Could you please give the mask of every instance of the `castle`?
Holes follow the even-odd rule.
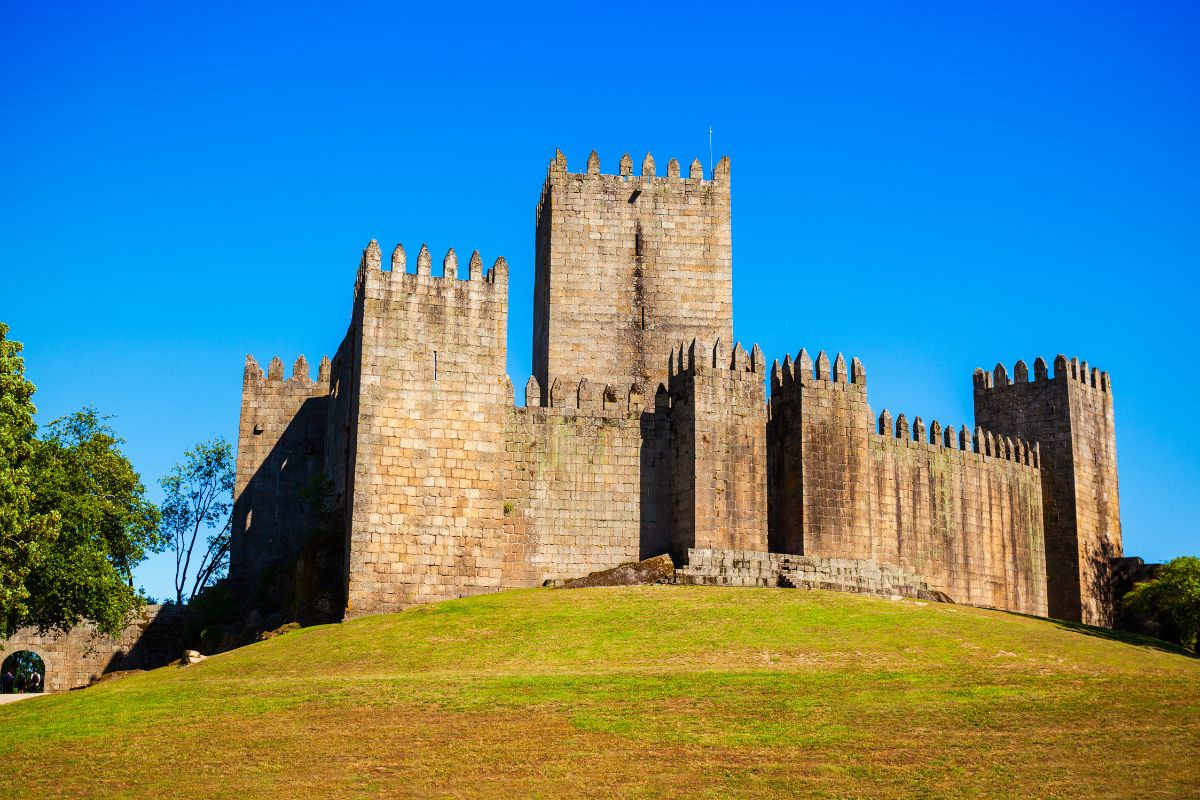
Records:
[[[730,162],[723,157],[708,176],[695,160],[684,177],[674,159],[661,177],[649,155],[636,176],[627,154],[615,174],[603,174],[593,151],[584,172],[570,172],[560,151],[551,161],[537,206],[532,375],[519,407],[506,371],[508,268],[502,257],[486,270],[477,251],[469,257],[465,279],[452,249],[435,276],[429,251],[422,245],[410,272],[406,251],[397,245],[387,266],[374,239],[364,251],[356,279],[349,327],[332,360],[322,359],[315,382],[302,355],[287,378],[278,357],[264,371],[248,356],[244,372],[230,573],[232,585],[250,587],[270,567],[297,557],[314,524],[303,490],[324,475],[345,534],[340,580],[346,616],[505,588],[541,585],[666,552],[694,576],[715,568],[732,574],[758,564],[757,582],[787,581],[786,570],[823,562],[856,572],[862,585],[901,573],[954,601],[1110,625],[1109,564],[1122,555],[1110,379],[1085,362],[1058,356],[1051,371],[1043,359],[974,373],[975,426],[959,428],[869,409],[864,366],[857,359],[800,352],[769,364],[757,345],[748,351],[733,340]]]

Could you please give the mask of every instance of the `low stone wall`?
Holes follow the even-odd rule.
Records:
[[[884,596],[898,596],[945,600],[949,598],[934,592],[922,577],[896,566],[881,564],[869,559],[849,559],[827,558],[735,550],[689,549],[687,565],[676,572],[676,582],[681,584],[756,587],[777,587],[818,589]]]
[[[0,662],[13,652],[25,650],[34,652],[42,658],[45,666],[44,691],[54,692],[87,686],[102,674],[118,670],[158,668],[179,657],[184,619],[182,608],[171,606],[152,605],[147,607],[127,625],[118,638],[99,633],[91,623],[82,624],[65,633],[55,631],[41,633],[35,628],[21,628],[11,637],[0,642]]]

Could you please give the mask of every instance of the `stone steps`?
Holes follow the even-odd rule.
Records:
[[[848,592],[887,597],[906,597],[950,601],[943,593],[933,591],[922,577],[897,566],[882,564],[869,559],[846,559],[765,553],[753,551],[689,549],[688,564],[676,571],[675,582],[686,585],[801,588]]]

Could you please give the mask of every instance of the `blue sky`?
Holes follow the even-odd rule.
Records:
[[[42,423],[89,403],[110,414],[149,486],[199,438],[236,436],[243,358],[331,354],[346,327],[357,260],[367,241],[482,253],[486,264],[502,253],[510,264],[510,375],[521,386],[530,371],[534,209],[546,165],[557,146],[579,170],[594,147],[610,172],[622,153],[707,160],[710,124],[718,153],[732,156],[735,334],[775,357],[804,348],[857,355],[868,368],[871,407],[954,423],[971,420],[971,370],[1064,352],[1112,373],[1126,552],[1157,560],[1200,551],[1200,428],[1195,421],[1200,212],[1200,5],[1183,3],[814,4],[794,9],[772,6],[448,7],[288,3],[102,4],[5,3],[0,19],[0,315],[24,343]],[[159,557],[140,567],[136,578],[154,596],[170,594],[172,563]]]

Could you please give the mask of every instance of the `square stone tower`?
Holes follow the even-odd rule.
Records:
[[[722,341],[712,346],[693,340],[686,351],[682,346],[669,361],[671,412],[670,475],[663,476],[669,486],[673,521],[671,552],[679,564],[687,561],[689,549],[768,551],[766,406],[764,357],[756,344],[749,355],[738,343],[729,352]]]
[[[456,252],[446,253],[441,276],[432,275],[431,256],[423,244],[418,254],[415,274],[407,272],[405,251],[398,246],[392,256],[390,271],[383,271],[379,247],[373,240],[363,255],[356,288],[355,317],[348,336],[353,361],[347,435],[351,440],[348,458],[347,614],[394,611],[409,605],[494,590],[501,586],[503,501],[499,478],[503,451],[504,411],[512,405],[513,391],[505,373],[508,267],[501,257],[485,274],[478,251],[470,257],[467,279],[461,279]]]
[[[678,161],[670,160],[665,177],[657,176],[653,158],[647,155],[636,177],[628,153],[621,160],[618,175],[601,175],[599,158],[593,150],[585,174],[568,173],[565,157],[558,151],[548,170],[537,209],[533,350],[533,369],[544,394],[556,378],[575,384],[582,378],[620,386],[642,381],[652,397],[655,386],[665,380],[669,355],[678,342],[692,340],[732,342],[732,275],[729,158],[722,158],[708,181],[698,160],[691,163],[688,178],[681,177]]]
[[[1049,616],[1111,627],[1113,610],[1110,560],[1123,556],[1117,478],[1112,389],[1108,373],[1061,355],[1055,359],[1052,378],[1043,359],[1035,359],[1032,382],[1025,361],[1017,361],[1012,381],[1001,363],[990,373],[977,369],[973,380],[976,424],[997,432],[1038,442],[1041,452]]]

